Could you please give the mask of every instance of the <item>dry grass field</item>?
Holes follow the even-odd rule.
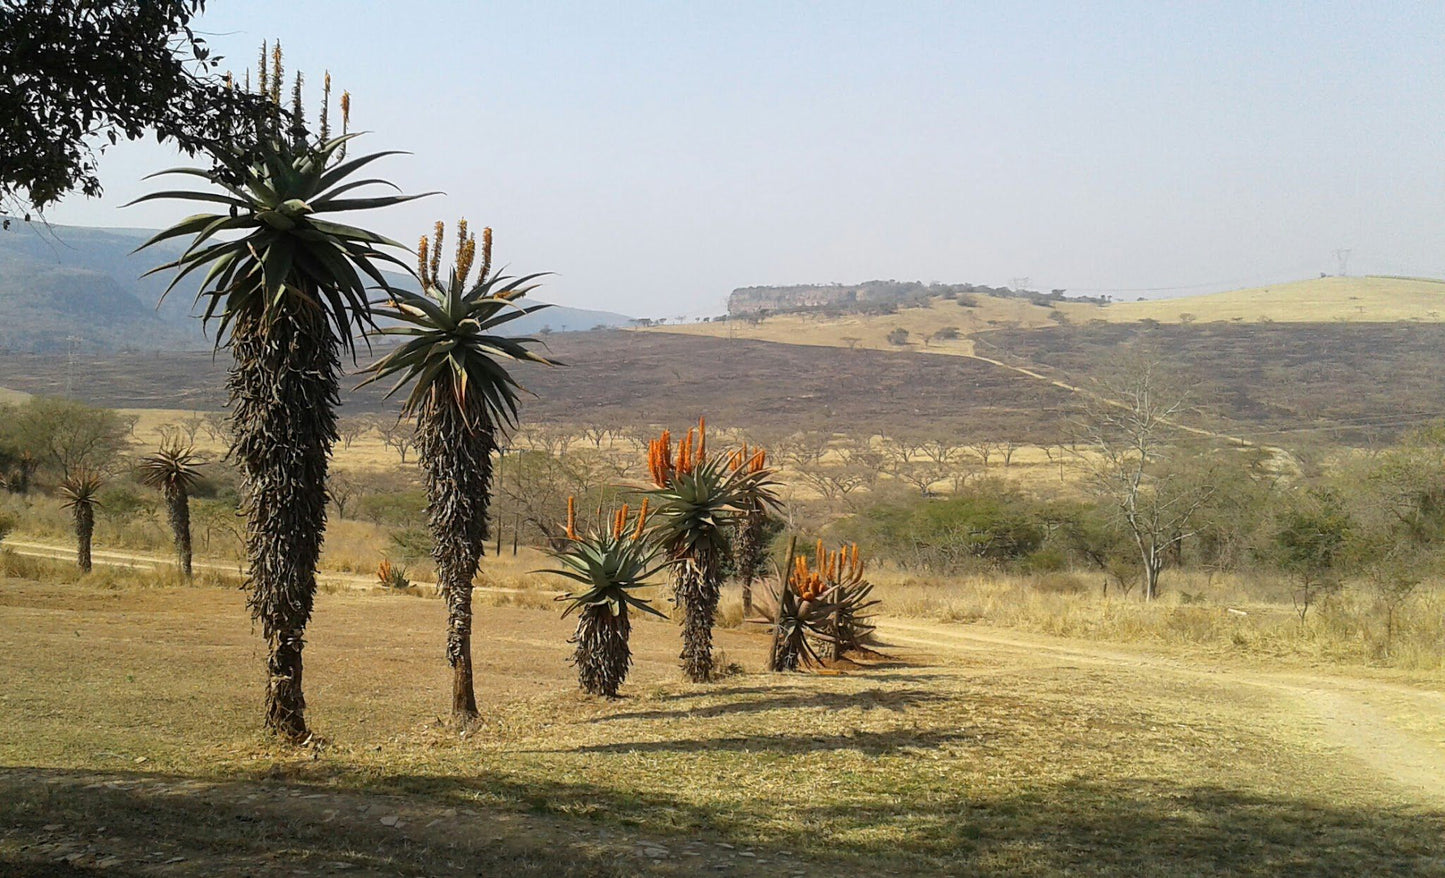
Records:
[[[486,722],[461,739],[438,721],[447,690],[441,602],[401,595],[324,593],[309,635],[307,676],[312,718],[327,744],[304,752],[278,747],[259,733],[262,652],[237,591],[217,588],[115,587],[0,579],[0,646],[8,676],[0,701],[0,864],[5,875],[940,875],[1445,874],[1445,754],[1439,681],[1246,667],[1183,655],[921,620],[884,620],[885,659],[819,676],[761,674],[764,636],[739,629],[719,633],[733,675],[705,687],[678,681],[676,628],[660,621],[638,623],[635,674],[616,703],[580,696],[566,661],[570,628],[553,608],[489,607],[479,616],[478,681]]]
[[[1379,323],[1408,321],[1445,322],[1445,281],[1433,279],[1366,276],[1362,277],[1326,277],[1212,294],[1170,299],[1111,303],[1108,307],[1072,306],[1068,313],[1077,322],[1097,318],[1113,322],[1134,322],[1150,318],[1163,323],[1236,321],[1256,323],[1268,321],[1318,323],[1328,322]]]
[[[1425,278],[1361,277],[1327,277],[1212,294],[1131,302],[1116,301],[1104,306],[1086,302],[1063,302],[1051,308],[1021,300],[975,295],[967,298],[974,307],[960,307],[957,300],[933,299],[925,307],[903,308],[891,315],[826,314],[818,312],[773,315],[758,323],[739,320],[661,326],[648,332],[766,340],[790,344],[898,350],[888,339],[889,332],[901,328],[909,332],[907,349],[966,356],[974,352],[967,336],[992,329],[1034,329],[1059,325],[1060,318],[1075,325],[1097,320],[1112,323],[1134,323],[1145,320],[1169,323],[1245,322],[1328,323],[1445,322],[1445,281]],[[961,336],[954,340],[933,340],[933,335],[950,326]]]

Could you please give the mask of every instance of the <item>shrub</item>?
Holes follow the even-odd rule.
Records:
[[[1083,594],[1089,587],[1079,575],[1065,572],[1048,572],[1037,577],[1033,583],[1034,590],[1045,594],[1070,595]]]
[[[952,570],[1017,562],[1039,550],[1045,538],[1045,520],[1037,503],[1006,489],[988,485],[944,499],[917,498],[877,504],[839,526],[846,537],[861,544],[872,555],[891,559],[901,564],[935,570]]]
[[[415,562],[430,556],[433,542],[430,534],[424,527],[410,527],[402,529],[391,534],[390,540],[394,549],[399,557],[406,562]]]
[[[888,333],[887,340],[891,345],[902,346],[908,344],[909,338],[909,331],[902,328],[895,328]]]

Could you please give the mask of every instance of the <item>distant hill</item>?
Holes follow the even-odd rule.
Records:
[[[170,279],[167,274],[141,278],[146,271],[178,254],[184,245],[168,243],[138,254],[132,252],[154,231],[14,223],[8,231],[0,231],[0,334],[0,352],[62,352],[73,346],[87,353],[169,350],[204,350],[213,346],[192,314],[194,287],[185,282],[161,304],[156,304]],[[560,332],[627,326],[631,318],[617,313],[557,306],[510,324],[517,332],[532,333],[547,329]]]
[[[659,326],[652,331],[757,339],[793,344],[967,355],[974,354],[974,338],[981,333],[1011,329],[1034,329],[1097,323],[1367,323],[1445,323],[1445,279],[1367,276],[1317,278],[1256,288],[1178,298],[1123,302],[973,286],[972,293],[957,292],[968,285],[935,285],[945,292],[920,298],[906,298],[882,308],[818,304],[777,311],[765,309],[705,322]],[[834,287],[751,287],[802,297],[810,290],[830,290]]]
[[[1331,276],[1225,292],[1170,299],[1113,303],[1096,315],[1111,322],[1131,322],[1150,319],[1163,323],[1199,321],[1266,322],[1386,322],[1409,321],[1438,322],[1445,320],[1445,280],[1422,278],[1373,276],[1351,277]]]
[[[833,311],[859,313],[878,313],[920,304],[930,299],[954,299],[960,296],[982,295],[1000,298],[1017,298],[1040,303],[1062,300],[1064,290],[1055,291],[1049,294],[967,283],[958,284],[924,283],[916,281],[875,280],[854,284],[828,284],[744,287],[733,290],[728,299],[728,313],[732,316],[748,316],[763,313],[784,313],[814,311]]]

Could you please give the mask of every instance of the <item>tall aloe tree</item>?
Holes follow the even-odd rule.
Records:
[[[733,466],[725,455],[708,456],[704,421],[688,432],[674,454],[670,433],[666,431],[649,446],[649,469],[656,487],[649,492],[655,511],[652,532],[665,549],[672,566],[676,602],[684,612],[682,666],[693,682],[706,682],[713,677],[712,631],[720,595],[724,554],[727,550],[726,531],[747,514],[751,500],[770,508],[777,504],[769,469]]]
[[[445,225],[438,221],[431,243],[423,236],[417,252],[422,292],[395,290],[380,312],[400,322],[380,332],[405,339],[370,367],[368,383],[396,377],[388,396],[410,384],[402,415],[417,418],[419,461],[424,473],[438,582],[448,607],[447,660],[453,670],[452,716],[464,726],[478,716],[473,677],[471,637],[473,582],[489,531],[487,518],[492,486],[492,457],[501,434],[516,423],[520,387],[505,365],[508,361],[552,362],[529,349],[537,340],[504,334],[507,323],[548,306],[518,304],[543,274],[512,276],[492,273],[490,228],[485,229],[476,281],[469,280],[477,255],[477,243],[460,220],[454,265],[444,278],[440,274]]]
[[[77,545],[77,565],[82,572],[90,572],[92,568],[92,544],[96,507],[100,506],[99,493],[104,484],[104,478],[98,473],[85,469],[79,469],[66,476],[60,484],[59,488],[62,499],[62,508],[70,509],[73,514]]]
[[[766,533],[768,522],[768,510],[764,495],[767,490],[764,482],[750,482],[742,500],[743,513],[737,521],[734,543],[734,565],[741,581],[743,613],[745,619],[753,615],[752,586],[761,574],[766,560]],[[764,448],[751,449],[745,444],[729,456],[729,466],[735,470],[747,469],[759,473],[767,468],[767,456]]]
[[[373,324],[365,283],[389,287],[380,267],[384,262],[410,269],[387,250],[401,245],[366,230],[326,217],[394,205],[418,196],[344,197],[363,186],[392,184],[376,179],[355,179],[357,171],[392,152],[345,159],[346,146],[356,135],[311,137],[301,124],[299,76],[289,124],[263,125],[259,142],[236,145],[224,164],[245,169],[240,182],[222,181],[203,169],[180,168],[160,173],[192,176],[211,182],[212,189],[156,192],[137,200],[174,199],[215,205],[221,212],[193,215],[152,237],[142,247],[189,236],[190,244],[180,256],[152,271],[176,271],[166,292],[205,267],[197,299],[205,302],[204,321],[216,323],[217,344],[230,348],[234,360],[228,379],[234,455],[241,465],[249,563],[249,607],[268,645],[266,727],[294,742],[308,739],[303,691],[303,645],[316,591],[315,567],[322,547],[328,499],[326,481],[330,453],[335,439],[342,351],[354,354],[356,333]],[[269,94],[279,106],[281,69],[277,49]]]
[[[160,490],[167,505],[168,517],[173,533],[178,565],[186,581],[192,579],[192,543],[189,508],[189,497],[201,480],[201,474],[198,466],[200,459],[191,447],[177,444],[162,445],[156,453],[144,456],[140,461],[138,467],[140,481],[147,486]]]

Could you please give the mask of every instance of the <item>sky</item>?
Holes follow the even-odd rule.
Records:
[[[1203,3],[656,2],[527,3],[211,0],[197,27],[237,73],[253,63],[261,40],[282,38],[288,68],[351,90],[359,150],[408,149],[376,166],[406,191],[446,193],[368,216],[370,227],[411,244],[438,218],[494,227],[497,260],[521,272],[553,270],[540,298],[652,318],[719,314],[733,287],[885,279],[1006,284],[1130,298],[1235,288],[1336,273],[1336,250],[1349,249],[1348,273],[1445,275],[1445,3]],[[71,198],[48,212],[52,223],[136,227],[168,226],[188,211],[176,204],[120,205],[158,186],[142,175],[180,163],[167,149],[145,141],[113,148],[101,159],[104,198]]]

